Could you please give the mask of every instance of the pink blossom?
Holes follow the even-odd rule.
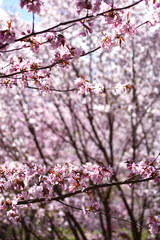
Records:
[[[99,94],[104,93],[104,86],[100,83],[97,82],[91,83],[82,76],[82,78],[77,78],[74,83],[76,87],[76,91],[80,94],[85,94],[87,95],[91,93]]]
[[[47,33],[45,37],[46,37],[47,40],[50,44],[50,48],[52,49],[56,49],[61,46],[64,46],[65,42],[65,39],[63,35],[62,34],[52,33]]]
[[[158,216],[150,216],[149,218],[148,216],[147,223],[149,226],[149,230],[151,233],[151,234],[155,235],[160,234],[160,217]]]
[[[4,30],[0,30],[0,46],[2,46],[6,44],[9,44],[15,41],[16,37],[14,30],[11,26],[11,22],[7,22],[8,24],[8,29]]]
[[[76,0],[77,13],[80,14],[81,11],[85,9],[91,9],[92,7],[91,1],[85,0]]]
[[[98,202],[93,202],[95,203],[91,203],[89,206],[85,207],[87,206],[82,206],[83,213],[86,215],[89,215],[91,212],[98,213],[100,208],[100,203]]]
[[[119,35],[125,36],[126,35],[130,37],[134,36],[136,32],[136,26],[135,24],[131,24],[130,21],[129,22],[123,23],[122,24],[118,26],[117,30]]]
[[[102,2],[102,0],[96,0],[96,1],[93,7],[93,12],[97,12],[100,11],[100,7]]]
[[[29,13],[30,12],[31,12],[39,14],[41,10],[41,8],[43,5],[44,4],[42,0],[20,0],[20,7],[23,8],[25,6]]]
[[[104,37],[101,41],[100,43],[101,47],[107,50],[111,51],[114,46],[115,48],[116,44],[114,36],[110,35],[105,36],[107,35],[103,33],[102,33]]]
[[[127,161],[127,166],[130,172],[130,175],[127,177],[135,179],[140,176],[140,177],[145,178],[153,177],[155,182],[156,182],[160,181],[159,177],[158,176],[158,172],[155,166],[153,165],[156,159],[154,158],[150,158],[145,161],[141,161],[138,163],[133,162],[131,159]]]
[[[152,17],[150,21],[151,25],[151,26],[156,24],[159,23],[160,23],[160,7],[159,7],[155,9],[152,15]]]
[[[71,54],[73,57],[73,59],[77,59],[82,55],[85,53],[81,48],[77,48],[71,47],[73,48],[69,48],[69,50]]]
[[[107,12],[104,16],[103,14],[102,20],[106,21],[104,22],[108,24],[113,24],[114,27],[116,27],[122,24],[122,17],[123,11],[120,12],[112,11],[108,13]],[[108,9],[110,9],[110,6],[108,6]]]
[[[18,213],[17,213],[16,209],[12,210],[14,209],[7,211],[7,217],[8,217],[10,221],[15,222],[13,221],[18,221],[19,219],[20,218]]]
[[[118,83],[115,87],[113,91],[113,94],[116,95],[120,94],[124,92],[125,92],[126,88],[124,84]]]

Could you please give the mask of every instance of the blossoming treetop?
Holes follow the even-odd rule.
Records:
[[[160,231],[160,222],[157,199],[153,199],[152,188],[155,195],[159,186],[159,155],[157,147],[158,137],[156,138],[158,126],[156,113],[159,112],[157,70],[158,55],[153,56],[154,51],[158,52],[154,37],[150,40],[150,36],[158,28],[160,20],[160,3],[156,1],[132,1],[88,0],[66,1],[62,3],[58,1],[26,0],[20,0],[20,6],[33,14],[32,24],[22,23],[16,17],[10,16],[7,22],[1,23],[0,40],[1,67],[0,74],[2,112],[0,133],[2,139],[0,143],[1,148],[0,185],[1,197],[0,202],[1,218],[6,217],[5,222],[1,220],[3,228],[11,221],[13,225],[11,229],[13,233],[13,240],[19,238],[19,229],[21,225],[27,240],[32,236],[37,239],[53,238],[60,239],[69,239],[61,228],[67,225],[76,239],[92,239],[94,234],[88,235],[92,230],[91,218],[94,212],[97,239],[131,239],[130,233],[121,231],[124,222],[128,223],[134,240],[144,239],[145,228],[149,230],[153,237],[158,239]],[[143,50],[148,43],[150,50],[146,50],[146,61],[151,61],[151,65],[145,62],[144,56],[140,57],[138,46]],[[35,14],[41,15],[42,24],[35,25]],[[120,80],[120,74],[123,70],[124,79]],[[92,55],[96,53],[100,53],[93,60]],[[37,218],[32,227],[32,219]],[[144,32],[144,26],[149,33]],[[105,70],[108,66],[107,73],[107,77]],[[42,229],[44,221],[45,229]]]

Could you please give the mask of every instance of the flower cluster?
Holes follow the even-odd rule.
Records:
[[[65,54],[61,55],[60,51],[56,51],[56,52],[53,59],[51,60],[51,64],[53,64],[57,63],[56,66],[64,69],[67,68],[68,68],[69,64],[69,60],[71,56],[70,54]]]
[[[28,11],[28,12],[32,12],[35,13],[40,14],[41,8],[43,5],[43,4],[42,0],[21,0],[20,3],[20,7],[23,8],[25,6]]]
[[[92,212],[98,213],[100,209],[100,203],[98,202],[94,202],[92,203],[88,206],[82,206],[82,209],[85,215],[89,215],[91,211]]]
[[[13,85],[17,85],[21,86],[25,88],[28,87],[37,88],[41,91],[44,92],[49,91],[49,89],[53,88],[52,84],[50,83],[52,82],[50,76],[50,70],[42,67],[42,60],[24,59],[20,56],[12,56],[9,61],[10,68],[2,74],[6,74],[6,78],[1,78],[0,81],[0,85],[4,85],[3,86],[12,88]],[[51,64],[61,68],[68,68],[70,59],[77,59],[82,55],[85,53],[81,48],[70,47],[66,44],[67,50],[64,54],[61,54],[58,50],[55,54],[55,57],[51,60]],[[36,40],[26,39],[25,42],[27,42],[31,43],[31,45],[32,51],[36,51],[39,46],[40,42],[39,44]],[[97,84],[94,88],[95,93],[96,92],[100,92],[102,87],[101,86]],[[21,78],[17,78],[17,74],[21,76]],[[10,75],[13,75],[11,79]]]
[[[91,10],[93,14],[94,13],[99,12],[102,5],[103,1],[107,6],[107,7],[111,7],[112,5],[112,0],[93,0],[95,1],[91,0],[93,1],[89,0],[76,0],[76,6],[78,15],[79,13],[80,15],[81,11],[86,10]]]
[[[92,8],[92,6],[91,1],[85,0],[78,0],[76,1],[77,13],[80,14],[80,13],[83,9],[87,9],[88,10]]]
[[[150,25],[156,25],[154,24],[160,23],[160,3],[157,3],[154,5],[155,9],[152,15],[152,18],[150,23],[152,24]]]
[[[91,83],[87,80],[86,80],[84,76],[80,77],[82,78],[77,78],[74,83],[76,88],[76,91],[80,94],[84,94],[89,95],[87,94],[94,93],[99,94],[104,93],[105,90],[103,85],[102,84],[97,82]]]
[[[51,50],[52,49],[56,49],[61,46],[64,46],[65,44],[65,39],[63,35],[62,34],[52,33],[47,33],[45,37],[46,37],[48,43],[49,41],[50,45]]]
[[[93,7],[93,12],[97,12],[100,11],[100,8],[102,0],[96,0],[96,1]]]
[[[86,163],[86,164],[79,168],[80,167],[74,167],[74,171],[73,169],[71,173],[71,177],[69,180],[69,184],[70,182],[69,190],[72,192],[74,192],[81,187],[83,191],[87,186],[86,184],[86,180],[90,179],[95,184],[99,184],[103,181],[104,177],[108,177],[106,178],[109,179],[111,178],[113,174],[113,169],[109,166],[107,169],[106,167],[95,164],[90,163]],[[69,169],[71,167],[72,169],[73,165],[68,165]]]
[[[0,209],[5,211],[9,211],[8,215],[10,219],[14,218],[14,220],[18,219],[18,215],[16,206],[20,200],[27,200],[33,198],[39,198],[43,197],[47,200],[52,198],[56,193],[54,190],[54,186],[57,185],[62,189],[67,190],[73,193],[77,190],[83,191],[91,181],[95,184],[99,184],[105,179],[109,180],[113,175],[113,170],[110,166],[106,168],[104,165],[88,163],[84,164],[79,167],[74,165],[70,163],[67,163],[62,166],[58,164],[49,171],[43,166],[35,166],[23,165],[19,163],[10,166],[6,164],[0,167],[0,192],[6,193],[13,189],[18,194],[16,195],[10,194],[10,199],[5,200],[0,202]],[[89,193],[86,192],[89,197],[93,201],[90,191]]]
[[[79,58],[79,57],[85,53],[81,48],[79,48],[71,47],[71,48],[67,45],[66,44],[67,50],[69,50],[69,53],[68,51],[64,53],[65,54],[61,54],[60,51],[56,51],[56,52],[53,59],[51,60],[51,64],[55,64],[56,62],[56,66],[57,66],[64,69],[64,68],[68,68],[69,64],[69,60],[71,59],[75,59],[74,60]]]
[[[25,88],[29,86],[35,87],[39,89],[42,91],[48,90],[50,85],[51,85],[50,80],[50,73],[48,70],[44,69],[39,69],[41,64],[41,61],[34,61],[30,59],[23,59],[22,57],[18,56],[14,56],[10,58],[10,67],[9,71],[5,72],[6,75],[9,74],[15,73],[15,76],[12,78],[1,79],[0,85],[3,85],[7,87],[11,87],[16,84],[17,86],[17,84]],[[20,73],[21,74],[21,78],[20,79],[16,77],[16,73]]]
[[[71,49],[67,44],[67,47],[70,53],[70,58],[75,59],[77,59],[82,55],[86,53],[80,48],[71,47]]]
[[[122,24],[122,20],[123,20],[122,18],[124,11],[120,10],[122,11],[116,12],[118,11],[111,11],[103,15],[101,19],[102,19],[102,21],[108,24],[112,24],[114,27],[118,27],[117,26]],[[111,6],[110,5],[106,5],[105,11],[111,9]]]
[[[9,220],[13,221],[17,221],[19,220],[19,216],[18,212],[16,208],[16,201],[13,201],[8,200],[4,201],[0,201],[0,210],[3,211],[7,211],[7,216],[9,219]]]
[[[149,230],[152,235],[160,235],[160,216],[151,216],[146,220],[148,220]]]
[[[8,24],[8,29],[4,30],[0,30],[0,47],[6,44],[8,44],[14,42],[16,38],[14,30],[11,26],[11,22],[7,22]]]
[[[103,37],[104,36],[100,42],[100,46],[105,49],[111,51],[113,47],[117,46],[117,45],[121,46],[122,42],[125,42],[125,38],[128,37],[132,37],[136,32],[136,26],[130,22],[129,14],[127,14],[127,21],[122,21],[122,17],[117,13],[111,12],[109,14],[108,13],[106,18],[105,16],[105,21],[108,21],[106,22],[113,25],[114,31],[110,31],[112,32],[108,34],[102,32]]]
[[[101,47],[107,50],[111,51],[113,47],[115,47],[116,46],[115,37],[110,34],[107,35],[104,33],[101,34],[105,37],[101,40],[100,45]]]
[[[24,42],[26,43],[21,47],[30,47],[31,51],[36,52],[38,51],[39,47],[41,44],[41,43],[36,40],[36,39],[32,37],[28,37],[28,38],[23,39],[23,43]]]
[[[126,92],[130,92],[132,88],[133,90],[134,86],[131,84],[124,84],[126,85],[119,83],[115,86],[115,87],[113,91],[111,92],[115,95],[116,95]]]
[[[127,17],[127,21],[122,23],[118,25],[118,35],[123,36],[128,36],[133,37],[131,36],[135,35],[136,31],[136,27],[134,23],[133,25],[130,21],[129,14],[128,12]]]
[[[158,171],[154,165],[154,164],[156,160],[156,158],[150,158],[152,159],[148,159],[144,161],[141,161],[138,163],[133,162],[132,159],[129,159],[127,162],[127,168],[129,169],[130,173],[129,178],[133,178],[133,179],[138,176],[139,176],[144,179],[146,178],[153,177],[155,182],[156,182],[160,181],[160,177],[158,175]]]

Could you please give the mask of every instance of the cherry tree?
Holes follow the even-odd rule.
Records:
[[[0,185],[1,193],[0,206],[1,230],[3,239],[114,239],[158,239],[160,232],[159,201],[159,85],[159,39],[160,3],[156,1],[109,1],[96,0],[58,1],[22,0],[20,6],[33,14],[32,24],[24,22],[13,14],[8,15],[8,21],[1,23],[0,40],[1,68],[0,73],[1,95],[0,155],[1,159],[0,174]],[[35,14],[41,15],[41,23],[35,26]]]

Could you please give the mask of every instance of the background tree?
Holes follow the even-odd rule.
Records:
[[[118,3],[111,1],[67,1],[63,3],[59,1],[47,1],[43,7],[42,1],[35,1],[36,5],[29,1],[21,1],[21,7],[25,6],[28,10],[34,12],[32,27],[11,15],[12,22],[8,21],[6,30],[1,31],[1,102],[0,134],[1,178],[1,230],[3,239],[114,239],[158,239],[160,220],[158,216],[159,212],[159,158],[159,54],[159,32],[158,25],[153,26],[158,20],[159,3],[151,1],[140,1],[133,3],[127,0],[124,7],[124,1]],[[154,18],[145,17],[146,8],[151,9],[154,3]],[[34,13],[41,14],[42,21],[37,27],[34,23]],[[81,15],[77,17],[75,5]],[[149,227],[152,237],[146,232]],[[147,21],[150,21],[150,29]],[[145,5],[149,4],[150,8]]]

